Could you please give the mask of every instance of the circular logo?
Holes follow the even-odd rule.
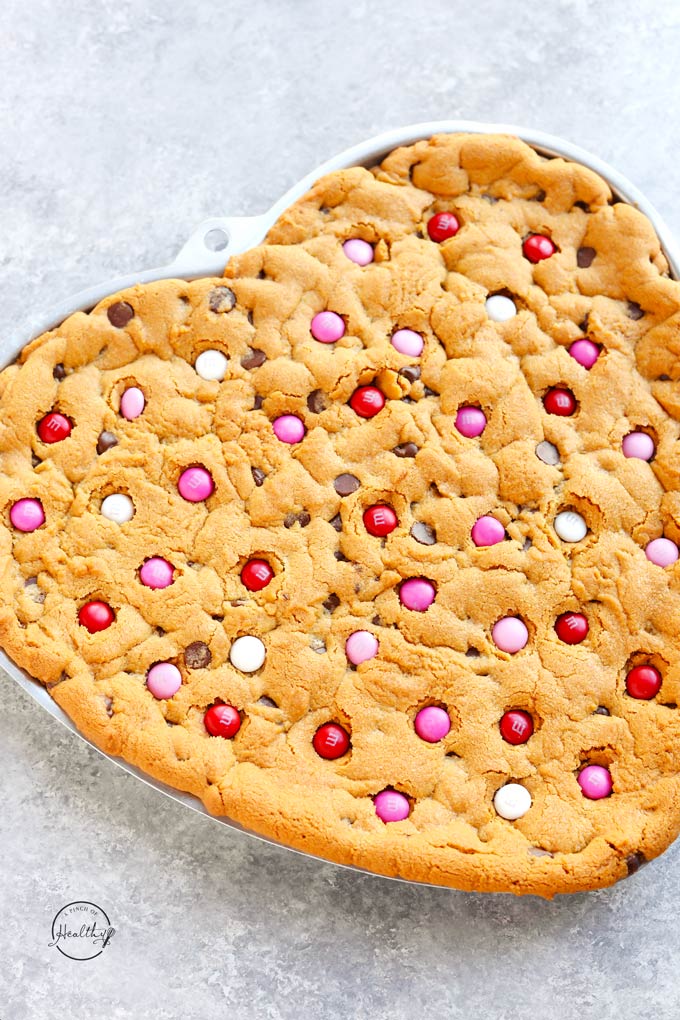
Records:
[[[87,901],[75,901],[61,908],[52,922],[50,947],[54,946],[65,956],[73,960],[88,960],[99,956],[109,944],[115,932],[106,913],[97,905]]]

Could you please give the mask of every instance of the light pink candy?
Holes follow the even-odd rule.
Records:
[[[602,766],[596,765],[589,765],[582,769],[577,778],[579,784],[585,797],[595,800],[609,796],[612,791],[613,783],[608,769]]]
[[[180,688],[182,680],[180,671],[175,665],[169,662],[160,662],[153,666],[147,674],[146,683],[148,688],[154,697],[160,700],[171,698]]]
[[[487,422],[486,416],[482,410],[473,406],[464,406],[459,409],[456,416],[455,425],[458,431],[467,438],[475,438],[482,434],[486,426]]]
[[[130,387],[123,392],[120,401],[120,412],[123,417],[129,420],[133,420],[141,415],[145,407],[145,398],[142,390],[136,387]]]
[[[392,346],[400,353],[412,357],[417,357],[421,355],[424,345],[424,340],[420,334],[410,329],[403,328],[395,331],[391,338]]]
[[[374,250],[371,244],[361,239],[356,238],[345,241],[342,246],[344,254],[352,261],[361,266],[369,265],[374,259]]]
[[[324,343],[334,343],[345,335],[345,323],[341,316],[332,311],[322,311],[314,316],[312,320],[310,329],[313,337],[318,341]]]
[[[568,353],[581,365],[589,370],[595,363],[598,359],[600,354],[600,348],[594,343],[587,339],[580,339],[571,344]]]
[[[414,728],[419,737],[428,742],[434,743],[439,741],[447,735],[451,728],[451,722],[446,710],[436,706],[427,706],[419,711],[415,719]]]
[[[623,438],[622,445],[622,451],[627,458],[634,458],[649,461],[655,453],[655,447],[653,439],[646,433],[637,431],[629,433]]]
[[[10,519],[13,526],[18,530],[22,532],[32,532],[39,528],[45,521],[45,515],[41,504],[38,500],[30,498],[23,498],[13,504],[10,510]]]
[[[356,665],[369,660],[376,656],[378,651],[379,645],[378,641],[372,633],[367,631],[355,631],[347,638],[345,646],[346,655],[348,659],[352,664]]]
[[[495,623],[492,630],[492,637],[495,644],[500,650],[513,654],[523,649],[528,641],[528,630],[523,621],[516,617],[505,617]]]
[[[434,601],[436,593],[434,585],[429,580],[422,578],[411,578],[402,583],[399,590],[399,596],[401,604],[407,608],[415,611],[422,612],[426,611]]]
[[[678,546],[672,541],[664,537],[660,537],[649,542],[644,550],[648,560],[661,567],[666,567],[671,565],[677,561],[679,555]]]
[[[273,421],[273,430],[278,439],[284,443],[293,444],[300,442],[304,437],[306,430],[304,425],[299,417],[288,414],[280,416]]]
[[[403,820],[408,817],[410,810],[410,805],[407,797],[397,791],[391,790],[383,790],[374,798],[375,809],[377,816],[384,822],[394,822]]]
[[[471,532],[471,536],[476,546],[488,547],[496,544],[504,540],[505,536],[505,530],[503,526],[496,518],[487,515],[478,519],[473,526]]]
[[[146,586],[153,589],[162,589],[167,587],[173,583],[174,568],[172,564],[160,557],[152,557],[144,562],[140,570],[140,580]]]
[[[211,474],[203,467],[198,466],[185,469],[180,476],[178,483],[178,491],[183,498],[191,502],[199,502],[208,498],[214,491],[214,484]]]

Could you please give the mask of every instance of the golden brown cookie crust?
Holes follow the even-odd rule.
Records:
[[[40,680],[88,738],[168,784],[201,797],[208,809],[299,849],[381,873],[462,888],[552,894],[609,885],[664,849],[679,830],[680,564],[663,570],[646,560],[644,546],[660,534],[679,542],[680,285],[671,280],[657,237],[642,213],[613,199],[606,183],[581,165],[543,157],[509,136],[439,136],[393,152],[373,171],[356,168],[327,175],[280,218],[263,245],[229,261],[225,280],[163,281],[116,294],[32,342],[0,377],[1,643],[16,662]],[[626,670],[639,661],[652,662],[664,675],[657,700],[639,702],[625,694]],[[351,753],[335,761],[322,760],[311,747],[315,730],[331,719],[351,732]],[[498,651],[490,637],[496,619],[517,613],[529,627],[530,643],[515,656]],[[229,664],[230,644],[243,633],[260,636],[268,650],[264,667],[248,676]],[[208,467],[217,487],[207,503],[189,504],[176,491],[180,471],[192,463]],[[202,715],[217,700],[238,706],[244,722],[233,741],[207,735]],[[427,703],[445,706],[453,722],[450,734],[436,745],[418,739],[414,714]],[[493,793],[511,779],[528,787],[531,811],[513,823],[495,814]],[[157,701],[145,686],[146,671],[157,661],[173,661],[182,673],[182,687],[171,700]],[[614,781],[613,796],[596,802],[583,797],[575,776],[584,762],[607,765]],[[433,580],[438,597],[425,614],[400,606],[398,584],[417,575]],[[504,743],[497,722],[508,707],[530,711],[537,730],[524,746]],[[47,523],[28,535],[11,528],[8,508],[22,496],[41,499]],[[371,799],[387,786],[404,792],[412,804],[408,820],[384,825]],[[565,646],[553,631],[556,616],[571,609],[587,614],[591,631],[583,645]],[[344,316],[347,334],[333,346],[317,343],[309,333],[311,317],[328,308]],[[117,622],[97,635],[78,625],[78,608],[94,597],[113,605]],[[400,526],[383,540],[366,534],[361,513],[380,501],[395,508]],[[138,567],[155,554],[175,565],[175,583],[157,592],[140,585]],[[389,399],[378,416],[361,420],[347,404],[356,387],[373,382]],[[47,446],[36,435],[36,421],[55,408],[75,421],[69,440]],[[551,527],[556,513],[569,507],[582,514],[590,529],[584,541],[567,546]],[[239,570],[252,555],[268,559],[276,574],[271,584],[256,594],[243,588]],[[480,439],[464,439],[454,428],[456,410],[467,402],[483,407],[489,422]],[[469,530],[487,512],[504,523],[509,540],[489,548],[475,548]],[[352,669],[344,642],[357,629],[375,633],[379,656]],[[651,464],[622,456],[621,439],[639,427],[653,435],[657,449]],[[201,380],[192,365],[205,349],[219,349],[230,357],[224,382]],[[443,245],[428,240],[426,220],[441,210],[455,210],[463,228]],[[100,515],[101,501],[113,491],[131,495],[136,516],[121,527]],[[558,384],[573,391],[579,406],[573,418],[546,414],[541,396]],[[300,416],[308,430],[302,443],[290,447],[274,437],[271,422],[287,412]],[[559,251],[535,266],[522,256],[522,239],[532,232],[551,235]],[[497,292],[512,294],[519,313],[505,324],[488,320],[484,299]],[[395,328],[415,329],[426,341],[420,359],[400,355],[389,342]],[[568,344],[587,335],[604,350],[589,372],[568,355]],[[120,394],[130,384],[145,391],[145,413],[131,422],[119,415]],[[375,261],[363,268],[347,260],[340,243],[352,236],[375,245]],[[210,665],[191,669],[183,651],[198,640],[210,648]],[[110,323],[106,309],[122,300],[135,312],[122,328]],[[357,491],[340,497],[333,482],[344,471],[360,479]],[[545,464],[535,453],[544,440],[559,448],[559,464]],[[410,535],[414,524],[427,524],[437,539],[427,546]],[[101,432],[114,433],[118,444],[97,454]],[[588,267],[577,265],[583,247],[596,251]]]

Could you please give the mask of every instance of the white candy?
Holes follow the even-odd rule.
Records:
[[[113,522],[118,524],[122,524],[131,520],[135,512],[133,501],[129,496],[121,493],[116,493],[108,496],[102,501],[101,508],[101,512],[104,517]]]
[[[507,820],[514,821],[524,816],[531,807],[532,801],[528,790],[522,785],[515,783],[510,783],[498,789],[494,797],[494,806],[498,815]]]
[[[581,541],[586,536],[588,529],[584,518],[578,513],[574,511],[563,511],[556,516],[554,522],[554,529],[557,534],[563,541],[572,543]]]
[[[222,381],[225,376],[228,363],[228,359],[225,354],[218,350],[212,349],[203,351],[197,358],[194,367],[199,376],[205,380],[213,380]]]
[[[496,322],[506,322],[517,314],[517,310],[513,301],[508,297],[501,295],[493,295],[486,299],[485,305],[488,318]]]
[[[265,646],[259,638],[247,635],[236,639],[231,647],[229,657],[233,666],[240,671],[246,673],[252,673],[259,669],[264,663],[266,652]]]

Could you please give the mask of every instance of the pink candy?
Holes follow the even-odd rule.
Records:
[[[602,766],[596,765],[589,765],[582,769],[577,778],[577,780],[585,797],[595,800],[610,796],[613,786],[612,779],[608,769]]]
[[[505,530],[503,526],[496,518],[487,515],[478,519],[473,526],[471,532],[471,536],[475,545],[485,547],[494,545],[504,540],[505,536]]]
[[[306,431],[305,427],[301,419],[294,415],[286,414],[275,419],[273,423],[273,430],[277,438],[281,441],[288,444],[296,444],[302,440]]]
[[[648,560],[661,567],[666,567],[671,565],[678,560],[679,552],[676,543],[664,537],[660,537],[649,542],[644,550]]]
[[[343,244],[343,251],[347,258],[361,266],[369,265],[374,259],[374,250],[371,244],[361,239],[356,238],[347,240]]]
[[[404,328],[396,330],[391,337],[392,346],[400,353],[412,357],[419,357],[423,351],[424,343],[422,336],[413,330]]]
[[[145,398],[142,390],[137,387],[130,387],[123,392],[120,401],[120,412],[122,416],[128,420],[133,420],[141,415],[145,407]]]
[[[379,643],[375,636],[371,632],[365,631],[355,631],[347,639],[345,645],[346,656],[354,666],[371,659],[377,655]]]
[[[192,502],[199,502],[208,498],[214,491],[215,486],[211,474],[203,467],[198,466],[185,469],[180,476],[178,483],[178,491],[185,500]]]
[[[569,348],[569,353],[577,362],[588,370],[593,366],[598,359],[600,354],[600,348],[590,340],[586,339],[580,339],[571,344]]]
[[[334,343],[345,335],[345,323],[341,316],[332,311],[322,311],[313,317],[310,328],[312,336],[318,341],[324,343]]]
[[[523,621],[516,617],[505,617],[496,622],[492,630],[492,639],[500,650],[513,654],[523,649],[528,641],[528,630]]]
[[[152,557],[144,562],[140,570],[140,580],[146,586],[153,589],[162,589],[167,587],[173,583],[174,568],[172,564],[160,557]]]
[[[32,532],[39,528],[45,521],[45,515],[41,504],[37,499],[27,498],[23,498],[13,504],[10,510],[10,519],[13,526],[18,530],[22,532]]]
[[[180,688],[182,681],[180,670],[172,663],[168,662],[160,662],[153,666],[147,674],[146,683],[148,688],[154,697],[160,700],[171,698]]]
[[[397,791],[391,790],[383,790],[374,798],[375,810],[377,815],[384,823],[400,821],[408,817],[410,810],[410,805],[407,797]]]
[[[456,416],[455,425],[458,431],[467,438],[475,438],[482,434],[487,424],[487,420],[483,411],[479,408],[472,406],[464,406],[459,409]]]
[[[415,611],[422,612],[426,611],[435,600],[436,591],[434,585],[429,580],[422,578],[411,578],[402,583],[399,590],[399,596],[401,604],[407,608]]]
[[[431,743],[436,743],[445,737],[451,729],[451,722],[446,710],[436,706],[427,706],[419,711],[415,718],[414,727],[416,732],[421,739]]]
[[[655,447],[653,439],[647,433],[636,431],[628,434],[623,438],[622,445],[622,450],[626,458],[635,458],[647,461],[651,459],[655,451]]]

